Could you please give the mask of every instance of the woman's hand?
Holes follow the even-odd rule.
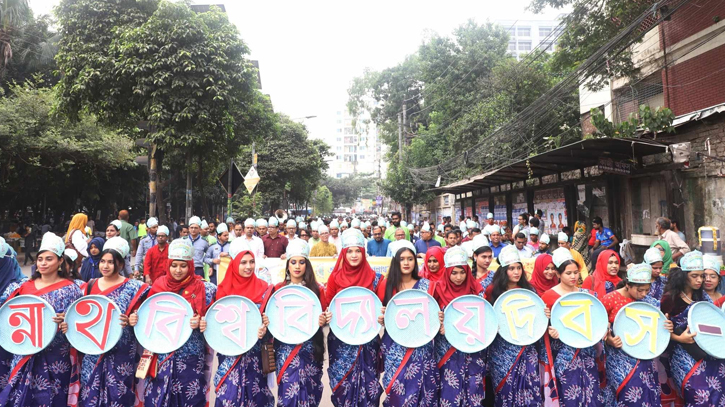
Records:
[[[63,334],[66,334],[68,331],[68,326],[67,322],[63,321],[59,326],[60,330]]]
[[[443,311],[439,311],[438,315],[439,319],[439,322],[442,326],[444,323],[444,313]]]
[[[384,305],[381,309],[381,315],[378,316],[378,323],[383,326],[385,325],[384,322],[384,313],[385,315],[386,308]]]
[[[319,323],[321,328],[322,327],[330,323],[332,317],[332,313],[330,312],[329,307],[320,315]]]
[[[138,322],[138,316],[136,311],[135,311],[129,316],[128,321],[129,325],[132,327],[136,326]]]
[[[549,306],[545,306],[544,311],[547,318],[548,319],[552,318],[551,317],[551,310],[547,307]]]
[[[191,329],[197,329],[199,326],[200,318],[201,317],[197,314],[190,319],[190,325]]]
[[[200,331],[201,333],[205,332],[207,325],[205,317],[201,317],[199,325]]]
[[[267,331],[267,327],[269,324],[269,320],[267,316],[263,312],[262,317],[262,327],[261,325],[258,331],[258,339],[262,339],[265,335]]]
[[[672,334],[673,339],[678,342],[680,343],[687,344],[691,344],[695,343],[694,337],[698,334],[696,333],[690,333],[689,325],[686,330],[680,335],[676,335]]]
[[[670,319],[669,321],[669,317],[668,314],[665,314],[665,317],[668,318],[668,319],[664,321],[664,328],[669,332],[672,334],[674,330],[674,325]]]
[[[120,325],[125,328],[126,327],[129,325],[129,316],[125,315],[126,314],[121,314],[119,318],[120,322]]]
[[[618,336],[614,336],[611,332],[609,330],[605,338],[605,343],[615,348],[620,349],[622,348],[622,341],[620,337]]]
[[[548,330],[549,336],[553,339],[559,339],[559,334],[557,330],[554,327],[550,326],[549,325]]]
[[[57,323],[55,324],[61,324],[63,321],[64,323],[64,318],[65,314],[63,313],[57,313],[55,317],[53,317],[53,322]]]

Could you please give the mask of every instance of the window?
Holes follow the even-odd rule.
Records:
[[[553,30],[552,27],[539,27],[539,37],[545,38],[551,34]]]
[[[510,36],[515,36],[516,34],[516,29],[513,27],[509,27],[507,31]]]
[[[516,49],[516,42],[514,41],[509,41],[508,46],[508,50],[511,51],[515,51]]]
[[[353,128],[349,127],[346,127],[344,130],[344,134],[349,135],[353,134]]]
[[[521,51],[531,51],[531,41],[523,41],[518,43],[518,50]]]
[[[341,146],[337,146],[337,151],[341,151],[342,149],[342,147]]]
[[[542,44],[541,45],[544,50],[548,51],[552,51],[554,50],[552,42],[546,41],[547,42],[542,42]]]
[[[342,138],[341,137],[337,137],[336,140],[337,142],[341,142],[342,140]]]
[[[365,158],[365,156],[363,155],[359,155],[359,159],[362,160],[366,159]]]
[[[337,155],[337,160],[342,160],[342,156],[341,155]]]
[[[342,129],[338,128],[337,131],[337,133],[342,133]]]
[[[341,115],[342,113],[342,111],[337,111],[336,113],[337,115]]]
[[[337,120],[337,124],[341,124],[342,122],[342,120]]]
[[[517,35],[520,36],[526,37],[530,37],[531,33],[531,31],[530,27],[517,27]]]
[[[443,198],[444,205],[449,205],[449,195],[444,195]]]

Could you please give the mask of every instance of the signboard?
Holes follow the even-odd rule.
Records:
[[[376,205],[378,206],[382,206],[383,202],[383,196],[377,196],[376,199]]]
[[[725,359],[725,348],[722,341],[725,337],[725,314],[716,306],[708,302],[701,301],[692,304],[688,313],[688,320],[690,332],[698,334],[694,338],[698,346],[706,353],[712,357],[718,359]]]
[[[598,299],[586,292],[573,292],[560,297],[554,304],[551,310],[551,326],[558,331],[560,340],[567,345],[580,349],[591,347],[600,342],[608,330],[608,317],[606,309]]]
[[[482,224],[485,222],[487,214],[489,213],[489,201],[487,197],[483,199],[479,199],[475,200],[475,210],[476,214],[479,218],[479,223]]]
[[[18,355],[33,355],[45,349],[53,340],[58,329],[58,325],[52,320],[56,315],[54,308],[47,302],[39,297],[31,295],[20,295],[5,302],[0,309],[0,324],[3,328],[0,332],[0,346],[10,353]]]
[[[385,327],[386,331],[393,341],[407,348],[415,348],[423,346],[433,340],[439,331],[440,327],[439,314],[440,309],[434,298],[425,292],[417,289],[409,289],[400,292],[393,296],[388,303],[385,313]]]
[[[108,297],[100,295],[87,295],[72,303],[66,312],[65,321],[68,325],[67,339],[73,347],[82,353],[92,355],[100,355],[112,349],[120,340],[123,333],[123,328],[120,324],[120,317],[121,313],[117,305]]]
[[[499,333],[503,339],[512,344],[520,346],[524,346],[532,344],[542,337],[548,328],[549,321],[544,312],[545,303],[533,292],[527,289],[516,289],[508,290],[497,299],[494,305],[494,313],[498,321]]]
[[[265,309],[265,313],[269,319],[269,332],[279,341],[293,345],[301,344],[312,338],[319,328],[319,318],[323,311],[318,297],[308,288],[297,285],[288,285],[276,291],[271,297]]]
[[[244,178],[235,163],[233,167],[232,178],[232,187],[231,192],[228,188],[228,181],[229,169],[226,169],[225,171],[218,179],[222,186],[228,194],[234,195],[238,189],[244,182]]]
[[[339,292],[332,300],[329,308],[332,314],[330,328],[337,338],[350,345],[360,345],[368,343],[378,336],[381,328],[377,320],[382,313],[382,304],[377,296],[370,290],[360,287],[349,287]]]
[[[204,337],[211,348],[226,356],[237,356],[248,352],[256,343],[258,339],[258,330],[262,325],[262,317],[256,305],[250,300],[245,297],[235,295],[231,295],[216,301],[208,310],[206,316],[207,327],[204,333]]]
[[[636,301],[626,305],[620,309],[615,317],[613,325],[613,333],[622,340],[622,350],[632,357],[643,360],[650,360],[656,358],[666,350],[670,340],[670,333],[664,327],[664,323],[667,319],[660,309],[642,301]]]
[[[567,217],[565,196],[563,188],[555,188],[553,189],[534,191],[534,206],[536,210],[542,210],[543,213],[539,230],[544,232],[554,237],[562,228],[566,226],[568,221]]]
[[[455,299],[445,307],[444,317],[445,336],[449,343],[458,350],[465,353],[473,353],[478,352],[488,347],[496,337],[498,329],[498,322],[494,314],[494,310],[490,303],[479,296],[473,295],[465,295]]]
[[[184,298],[177,294],[168,292],[162,292],[149,297],[137,310],[138,322],[134,328],[135,335],[139,343],[147,350],[154,353],[163,354],[172,352],[183,346],[192,334],[190,323],[193,312],[191,306]]]
[[[604,157],[600,157],[598,163],[598,169],[605,173],[609,173],[621,175],[630,175],[632,166],[630,163],[615,161],[613,159]]]
[[[250,169],[244,178],[244,183],[250,195],[254,189],[259,182],[260,178],[254,166],[251,166]]]

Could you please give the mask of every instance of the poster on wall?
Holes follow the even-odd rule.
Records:
[[[454,224],[457,224],[461,216],[461,209],[460,205],[456,205],[455,208],[455,216],[452,220],[453,225]]]
[[[473,208],[469,206],[468,206],[464,208],[465,212],[465,217],[468,218],[472,217],[473,215]]]
[[[504,195],[494,197],[494,220],[496,224],[502,227],[505,227],[507,222],[507,214],[506,199],[505,195]]]
[[[489,203],[488,199],[480,199],[475,201],[475,213],[479,218],[479,223],[482,224],[485,222],[486,217],[489,212]]]
[[[555,235],[568,224],[568,218],[566,208],[566,202],[563,188],[552,189],[535,191],[534,196],[534,205],[535,209],[539,209],[543,212],[541,228],[549,235]]]
[[[527,212],[528,208],[526,201],[526,197],[525,193],[521,192],[513,195],[512,216],[512,221],[515,225],[518,221],[518,216],[523,213]]]
[[[446,217],[451,216],[451,209],[449,208],[439,209],[437,216],[437,225],[443,224],[443,218]]]

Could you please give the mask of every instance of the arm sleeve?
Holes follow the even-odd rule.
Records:
[[[689,247],[686,242],[683,241],[676,233],[672,233],[672,235],[673,239],[677,246],[677,249],[684,254],[688,253],[690,251]]]
[[[83,238],[83,233],[78,230],[73,233],[71,241],[76,250],[84,257],[88,257],[87,247],[87,243],[84,237]]]
[[[146,250],[145,249],[145,241],[143,240],[139,242],[139,246],[137,250],[135,258],[135,262],[134,262],[136,270],[140,270],[139,266],[142,265],[145,267],[145,263],[144,259]]]
[[[214,264],[212,263],[213,257],[213,250],[207,250],[205,253],[203,260],[204,263],[207,264],[211,266]]]
[[[149,251],[146,255],[143,260],[143,269],[145,274],[151,275],[153,260],[154,254],[153,256],[153,251]],[[138,258],[138,253],[137,256]]]

